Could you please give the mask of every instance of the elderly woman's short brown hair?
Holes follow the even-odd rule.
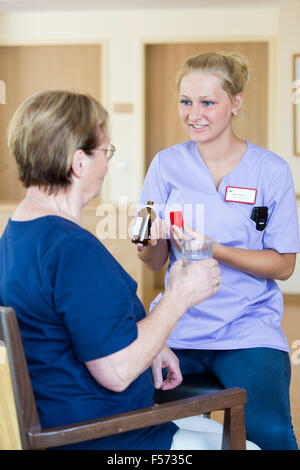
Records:
[[[60,90],[50,90],[37,93],[26,100],[16,111],[10,123],[8,130],[8,147],[15,157],[18,165],[19,177],[25,187],[34,186],[45,186],[52,193],[71,184],[72,168],[72,158],[75,151],[81,148],[87,155],[92,155],[92,151],[101,144],[102,139],[106,133],[108,121],[108,113],[97,100],[88,95]]]

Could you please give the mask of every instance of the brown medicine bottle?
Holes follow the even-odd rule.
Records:
[[[150,231],[151,225],[156,216],[153,208],[154,202],[152,201],[147,201],[147,205],[140,210],[137,217],[133,231],[132,242],[135,243],[140,243],[146,246],[150,243]]]

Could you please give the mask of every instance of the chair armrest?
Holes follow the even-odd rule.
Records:
[[[41,449],[72,444],[120,433],[155,425],[189,416],[220,410],[225,410],[223,441],[223,448],[230,448],[245,449],[245,438],[244,405],[246,402],[246,391],[239,388],[232,388],[225,390],[197,396],[137,410],[107,417],[55,428],[46,429],[39,432],[33,431],[28,432],[29,445],[31,449]]]

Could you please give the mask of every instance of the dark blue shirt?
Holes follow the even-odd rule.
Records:
[[[137,283],[130,277],[96,237],[69,220],[55,216],[46,216],[29,221],[9,221],[0,241],[0,304],[14,307],[17,314],[42,428],[57,426],[108,416],[153,405],[153,386],[150,369],[146,370],[124,391],[119,393],[108,390],[95,381],[83,362],[107,356],[125,348],[137,338],[137,322],[145,316],[145,311],[136,294]],[[173,422],[70,446],[68,448],[87,449],[169,449],[174,435],[178,428]]]

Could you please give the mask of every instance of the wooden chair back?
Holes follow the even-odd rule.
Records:
[[[11,379],[7,350],[5,344],[1,340],[0,345],[0,450],[20,450],[22,447],[20,438],[18,422],[14,396]]]
[[[18,448],[26,449],[30,448],[28,441],[28,431],[34,432],[41,431],[41,428],[36,406],[27,364],[25,356],[17,319],[13,308],[0,308],[0,314],[1,318],[0,325],[0,338],[2,362],[1,363],[1,383],[4,386],[0,390],[1,401],[6,408],[5,401],[10,408],[6,411],[5,420],[8,426],[6,430],[10,429],[11,438],[10,438],[12,445]],[[16,428],[16,423],[18,427],[18,434]]]

